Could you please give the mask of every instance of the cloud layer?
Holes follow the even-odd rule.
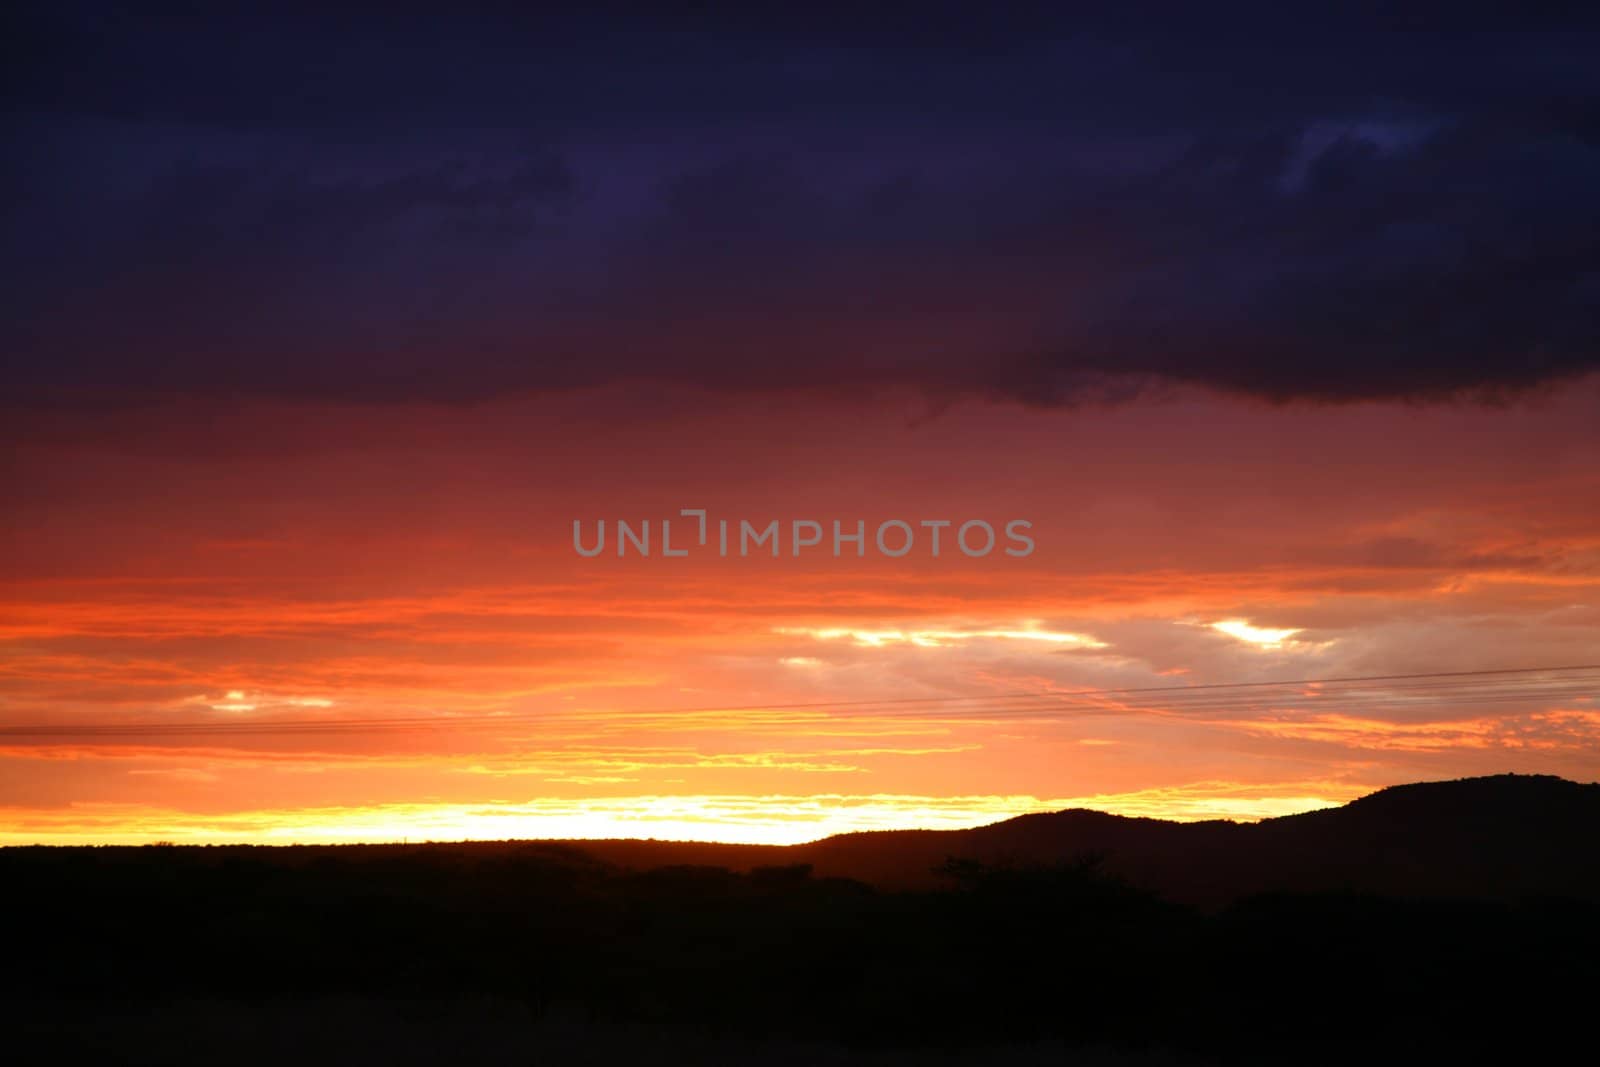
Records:
[[[1253,4],[1200,25],[1161,7],[1089,23],[1020,16],[975,30],[936,8],[915,27],[883,22],[760,25],[734,17],[620,29],[582,20],[505,22],[465,10],[430,20],[235,15],[177,20],[41,7],[17,24],[28,55],[7,92],[3,271],[14,308],[0,327],[6,394],[25,403],[183,394],[373,401],[464,401],[633,380],[776,392],[905,387],[942,397],[973,395],[1047,406],[1116,400],[1179,383],[1284,401],[1497,397],[1600,368],[1600,123],[1600,77],[1581,58],[1596,39],[1592,25],[1400,25],[1316,12],[1289,21]]]

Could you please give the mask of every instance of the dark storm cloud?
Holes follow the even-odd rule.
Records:
[[[705,16],[663,24],[469,14],[289,17],[264,10],[197,19],[68,5],[13,14],[5,119],[3,381],[13,402],[75,401],[141,392],[346,399],[471,399],[632,379],[767,390],[898,386],[1051,405],[1115,399],[1175,382],[1288,401],[1499,395],[1600,368],[1600,86],[1592,27],[1498,19],[1472,25],[1248,6],[1204,18],[1137,5],[1091,23],[1017,13],[976,26],[931,7],[912,25],[885,16],[835,25]]]

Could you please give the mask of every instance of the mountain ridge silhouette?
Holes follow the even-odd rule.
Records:
[[[1032,813],[969,829],[858,831],[785,847],[650,841],[565,841],[603,860],[627,866],[699,864],[749,869],[755,866],[809,864],[816,876],[856,879],[886,889],[930,888],[941,882],[934,870],[950,857],[1003,866],[1041,866],[1097,857],[1103,871],[1180,903],[1214,908],[1253,894],[1276,892],[1356,892],[1396,896],[1507,897],[1553,895],[1600,899],[1600,853],[1590,842],[1600,838],[1600,787],[1548,775],[1502,774],[1389,786],[1340,806],[1246,823],[1221,820],[1183,822],[1118,815],[1084,808]]]
[[[356,851],[379,857],[437,850],[480,855],[528,849],[556,858],[623,871],[697,867],[749,872],[762,868],[808,868],[811,877],[861,882],[880,890],[927,890],[949,886],[948,861],[1022,870],[1092,862],[1099,872],[1177,904],[1213,910],[1252,896],[1277,893],[1354,893],[1388,897],[1502,899],[1564,897],[1600,901],[1600,783],[1581,783],[1549,775],[1501,774],[1390,786],[1336,807],[1248,822],[1221,820],[1179,822],[1078,808],[1025,814],[982,826],[952,830],[914,829],[858,831],[785,846],[644,839],[569,839],[277,846],[215,845],[193,848],[214,857],[270,854],[290,867]],[[103,853],[124,847],[103,846],[86,851]]]
[[[257,1049],[237,1034],[270,1031],[296,1003],[330,1005],[311,1029],[309,1048],[340,1053],[370,1044],[346,1022],[349,996],[398,1006],[501,1002],[525,1022],[494,1039],[504,1062],[524,1062],[544,1022],[583,1018],[602,1036],[669,1024],[700,1032],[889,1049],[968,1048],[968,1063],[1020,1042],[1055,1040],[1074,1049],[1176,1050],[1185,1063],[1441,1062],[1544,1062],[1587,1035],[1594,959],[1600,956],[1600,785],[1512,775],[1394,787],[1336,808],[1255,822],[1176,823],[1080,810],[1031,814],[968,830],[866,832],[787,847],[640,841],[518,841],[359,845],[1,848],[0,871],[16,915],[9,968],[0,968],[0,1025],[62,1059],[143,1061],[185,1063],[165,1050],[187,1049],[197,1028],[225,1028],[239,1053]],[[455,1041],[470,1024],[442,1019],[437,1036]],[[662,1058],[654,1047],[619,1062]]]

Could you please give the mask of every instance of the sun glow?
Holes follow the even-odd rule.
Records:
[[[1244,620],[1226,620],[1210,624],[1211,628],[1235,638],[1266,649],[1278,648],[1302,631],[1296,628],[1280,629],[1257,627]]]
[[[1198,783],[1194,785],[1088,796],[1043,798],[1029,795],[949,796],[886,794],[632,796],[605,798],[540,798],[524,802],[412,803],[207,814],[120,804],[83,804],[63,812],[0,811],[0,844],[142,844],[160,840],[180,843],[322,844],[414,841],[646,839],[776,845],[798,844],[838,834],[875,830],[973,828],[1028,813],[1087,808],[1119,814],[1189,821],[1220,818],[1246,821],[1332,806],[1371,790],[1336,782],[1311,792],[1304,785],[1247,787],[1231,783]]]
[[[890,629],[876,630],[841,628],[778,628],[778,633],[806,635],[821,641],[847,640],[860,647],[881,647],[898,644],[907,644],[928,648],[958,645],[977,640],[1029,641],[1097,649],[1107,647],[1105,643],[1085,634],[1051,631],[1033,627],[1006,629],[918,629],[910,630]]]

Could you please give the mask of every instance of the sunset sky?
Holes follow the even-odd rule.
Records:
[[[70,4],[21,11],[7,36],[29,43],[5,89],[0,340],[0,843],[644,836],[789,843],[852,829],[967,826],[1071,805],[1170,818],[1256,818],[1340,803],[1387,784],[1509,771],[1600,778],[1600,90],[1592,27],[1540,23],[1496,34],[1247,6],[1248,34],[1138,3],[1091,22],[1018,15],[973,28],[935,4],[918,19],[507,20],[454,5],[441,17],[159,16]],[[733,522],[819,522],[823,546],[741,558],[694,545],[688,507]],[[942,553],[884,557],[871,531],[886,520],[950,520]],[[669,519],[687,557],[616,555],[615,522]],[[954,527],[977,518],[1002,532],[995,552],[974,559],[951,547]],[[867,527],[866,555],[831,553],[833,520]],[[613,536],[594,559],[574,551],[573,521]],[[1030,522],[1031,555],[1003,555],[1005,522]]]

